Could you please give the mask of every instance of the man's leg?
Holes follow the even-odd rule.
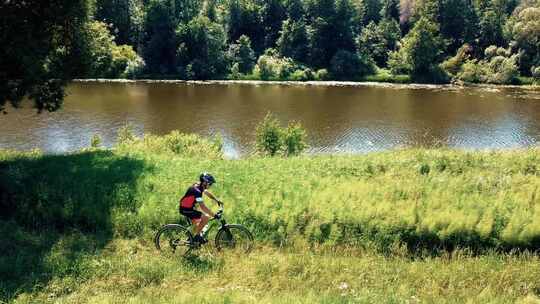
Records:
[[[196,228],[195,235],[199,235],[202,230],[207,223],[208,223],[209,219],[210,218],[203,214],[200,219],[196,225]]]

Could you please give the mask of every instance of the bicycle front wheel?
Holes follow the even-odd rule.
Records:
[[[154,240],[156,248],[161,251],[169,254],[186,255],[191,251],[193,243],[193,237],[191,232],[183,226],[176,224],[168,224],[161,227],[156,234]]]
[[[226,225],[219,230],[216,236],[215,240],[216,248],[219,250],[236,251],[240,253],[248,253],[252,250],[253,246],[253,237],[251,233],[248,229],[241,225],[237,224],[232,224],[230,225]]]

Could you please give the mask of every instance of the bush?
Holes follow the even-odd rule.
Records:
[[[473,48],[469,44],[465,44],[459,48],[455,56],[452,57],[443,62],[440,66],[444,71],[454,76],[458,74],[461,68],[470,57],[470,54]]]
[[[306,140],[306,131],[302,128],[301,124],[297,122],[293,122],[288,125],[287,129],[283,132],[284,136],[283,140],[284,146],[284,152],[285,156],[289,156],[298,155],[304,151],[307,147]]]
[[[532,77],[534,78],[536,82],[540,81],[540,66],[536,67],[532,67],[531,70]]]
[[[469,83],[480,83],[484,74],[482,65],[477,64],[477,60],[467,60],[463,65],[461,68],[460,72],[457,73],[456,78],[462,81]]]
[[[307,81],[312,80],[316,77],[315,76],[311,69],[307,68],[305,69],[298,69],[293,72],[288,78],[292,81]]]
[[[131,142],[136,139],[133,131],[133,127],[132,125],[128,123],[119,129],[117,135],[117,144],[119,144],[119,145]]]
[[[144,60],[138,56],[135,60],[129,60],[125,69],[124,74],[126,78],[133,79],[137,78],[141,75],[142,75],[144,71],[146,66]]]
[[[285,57],[279,57],[274,51],[269,49],[265,54],[260,56],[254,69],[253,73],[255,78],[258,78],[264,80],[309,80],[313,78],[313,74],[311,70],[295,62],[291,58]]]
[[[98,134],[94,134],[91,139],[90,142],[90,146],[93,148],[99,148],[100,144],[101,146],[102,141],[99,135]]]
[[[324,81],[329,79],[329,74],[327,70],[328,69],[320,69],[316,71],[315,76],[315,80]]]
[[[259,153],[265,154],[270,156],[274,156],[280,151],[283,144],[283,131],[278,122],[269,112],[264,119],[263,122],[258,125],[256,129],[256,148]]]
[[[307,147],[306,140],[306,132],[302,127],[300,123],[296,122],[289,123],[286,129],[280,127],[278,120],[268,113],[262,122],[256,128],[256,151],[265,155],[274,156],[281,154],[285,156],[291,156],[298,155],[304,151]]]
[[[507,57],[499,55],[500,54],[508,55],[508,50],[491,46],[485,49],[486,58],[490,58],[488,59],[479,61],[473,60],[467,60],[458,73],[457,72],[456,78],[464,82],[477,83],[512,84],[518,82],[519,71],[518,68],[518,56],[517,54]]]
[[[401,50],[389,52],[389,57],[388,62],[387,64],[390,70],[393,75],[397,75],[410,74],[412,70],[412,67],[407,58],[406,54],[400,49]]]

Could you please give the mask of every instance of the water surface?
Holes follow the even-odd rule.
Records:
[[[220,133],[224,140],[226,156],[237,157],[250,152],[253,146],[255,126],[271,111],[282,123],[297,120],[307,129],[311,153],[358,153],[413,146],[444,146],[469,149],[502,149],[535,146],[540,143],[540,90],[513,88],[467,88],[445,87],[416,88],[363,86],[359,87],[309,86],[234,84],[141,83],[106,83],[82,82],[70,84],[64,108],[58,112],[37,114],[29,105],[18,110],[10,110],[9,114],[0,116],[0,148],[28,149],[37,148],[54,153],[71,151],[89,146],[92,134],[99,134],[105,146],[113,146],[118,128],[130,122],[138,134],[147,133],[164,134],[174,130],[197,133],[206,136]]]

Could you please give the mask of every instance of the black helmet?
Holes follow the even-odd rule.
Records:
[[[203,173],[202,172],[199,178],[201,183],[204,182],[206,182],[211,185],[212,184],[216,182],[215,178],[210,174],[206,172]]]

